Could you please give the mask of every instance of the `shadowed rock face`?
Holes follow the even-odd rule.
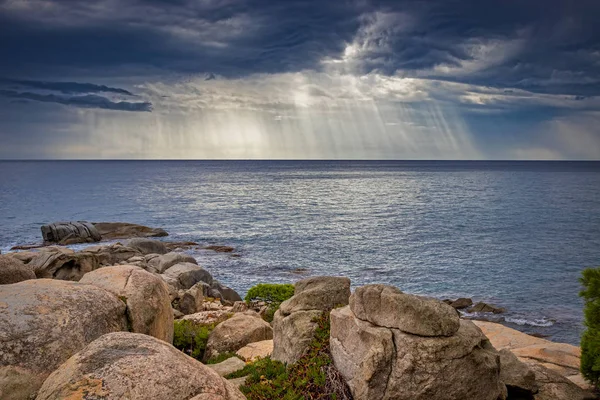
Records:
[[[27,265],[18,259],[9,255],[0,255],[0,285],[15,283],[36,278],[36,276],[31,267]]]
[[[273,349],[272,358],[281,362],[291,364],[297,361],[307,350],[313,338],[317,325],[314,320],[326,312],[337,306],[347,305],[350,294],[350,279],[343,277],[313,277],[296,282],[294,296],[282,303],[273,320]]]
[[[499,355],[480,330],[472,322],[459,320],[454,309],[448,305],[435,300],[405,294],[393,287],[382,285],[368,285],[357,289],[350,299],[350,306],[332,310],[331,315],[331,326],[330,349],[335,365],[347,382],[356,400],[496,400],[504,395],[506,388],[499,378],[500,370]]]
[[[131,332],[147,334],[170,343],[173,339],[173,315],[168,290],[162,279],[136,266],[123,265],[102,268],[84,275],[80,282],[102,288],[118,296],[127,306],[126,312]]]
[[[75,252],[70,249],[59,247],[47,247],[35,255],[27,265],[34,271],[37,278],[50,278],[64,280],[78,281],[87,273],[99,268],[98,258],[92,253],[84,251],[80,252]]]
[[[95,242],[100,241],[102,237],[100,233],[94,225],[85,221],[77,221],[75,222],[58,222],[42,226],[41,230],[44,242],[51,243],[55,243],[65,245],[78,243]]]
[[[246,399],[238,389],[209,368],[166,343],[146,335],[122,332],[104,335],[90,344],[63,364],[47,378],[37,396],[36,400],[49,400],[71,398],[101,398],[105,400],[129,399],[134,400],[159,399],[182,400],[198,399],[215,400],[241,400]]]
[[[114,295],[101,288],[78,283],[56,280],[38,279],[2,286],[0,292],[0,374],[0,396],[3,400],[26,399],[40,387],[45,378],[71,356],[91,342],[106,333],[127,330],[127,321],[125,313],[125,304]]]

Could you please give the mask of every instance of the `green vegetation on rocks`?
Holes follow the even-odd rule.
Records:
[[[600,268],[588,268],[583,271],[581,281],[583,288],[579,295],[585,300],[584,313],[585,323],[586,329],[581,340],[581,374],[591,383],[597,387],[600,381]]]
[[[264,317],[266,321],[271,322],[275,313],[282,302],[290,298],[294,295],[294,285],[290,284],[269,284],[261,283],[251,288],[246,295],[245,300],[248,304],[255,301],[264,301],[268,307]]]
[[[299,361],[289,366],[268,357],[256,361],[248,365],[241,370],[227,376],[228,379],[247,376],[246,383],[239,388],[249,400],[281,399],[286,400],[319,399],[328,399],[343,400],[352,398],[349,389],[333,365],[329,350],[329,337],[330,333],[329,312],[324,312],[321,317],[314,320],[318,325],[308,351]]]
[[[210,333],[215,328],[216,324],[202,325],[198,324],[190,320],[176,320],[174,323],[174,331],[173,346],[194,358],[200,360],[204,357],[204,354]]]

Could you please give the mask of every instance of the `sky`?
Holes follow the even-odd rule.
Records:
[[[351,0],[0,0],[0,159],[571,159],[600,160],[600,2],[596,0],[407,0],[385,1]]]

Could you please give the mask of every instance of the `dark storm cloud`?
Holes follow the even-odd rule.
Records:
[[[147,102],[136,102],[118,101],[114,102],[107,98],[97,95],[67,96],[52,94],[43,94],[28,92],[19,92],[11,90],[0,90],[0,96],[12,98],[32,100],[40,102],[55,103],[85,108],[95,108],[120,111],[141,112],[152,112],[152,104]]]
[[[12,86],[16,88],[29,88],[56,91],[66,94],[87,93],[96,93],[100,92],[121,94],[123,95],[134,96],[134,94],[124,89],[105,86],[88,83],[64,82],[50,82],[40,81],[22,80],[0,79],[0,85],[5,85]]]

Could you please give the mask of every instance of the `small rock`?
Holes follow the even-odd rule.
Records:
[[[470,298],[460,298],[450,303],[451,306],[456,309],[463,309],[469,307],[474,304]]]
[[[127,241],[127,246],[139,251],[144,255],[153,253],[160,254],[164,254],[168,253],[168,250],[163,242],[156,240],[144,238],[134,238]]]
[[[183,320],[189,320],[199,325],[207,325],[218,324],[230,318],[234,314],[228,310],[215,310],[213,311],[203,311],[192,314],[186,315],[181,318]]]
[[[204,247],[204,249],[209,250],[211,250],[217,252],[230,253],[234,251],[235,250],[233,247],[220,245],[211,245]]]
[[[259,358],[263,358],[267,357],[271,355],[273,350],[273,340],[266,340],[257,342],[250,343],[245,346],[237,351],[236,354],[241,358],[246,361],[254,361]]]
[[[195,258],[190,255],[183,253],[169,252],[169,253],[155,257],[148,261],[148,265],[152,267],[159,273],[163,273],[175,264],[187,262],[188,263],[197,264]]]
[[[236,313],[239,312],[243,312],[248,310],[248,305],[243,301],[236,301],[233,305],[232,312]]]
[[[237,357],[233,356],[219,363],[215,364],[207,364],[207,368],[208,367],[219,374],[219,375],[223,377],[232,373],[240,370],[245,367],[246,363]]]
[[[483,302],[478,302],[472,307],[467,310],[469,313],[480,312],[487,312],[496,314],[503,313],[507,310],[506,309],[499,307],[494,306]]]
[[[176,280],[179,282],[179,286],[183,289],[189,289],[197,283],[202,281],[210,285],[213,283],[213,277],[207,270],[195,264],[187,262],[175,264],[162,274],[168,277]]]
[[[205,360],[215,357],[222,353],[229,352],[234,352],[250,343],[274,338],[273,337],[273,331],[270,325],[259,317],[256,313],[250,316],[249,312],[233,314],[234,316],[216,326],[214,330],[210,333],[206,347],[205,356]]]

